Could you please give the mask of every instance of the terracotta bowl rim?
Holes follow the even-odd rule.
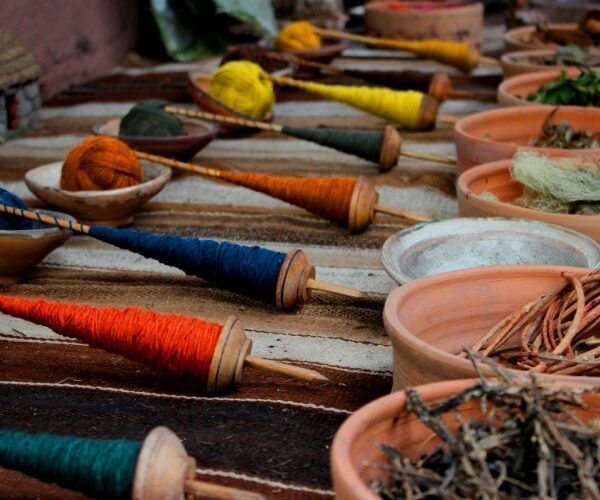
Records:
[[[108,190],[96,191],[68,191],[55,187],[44,184],[40,184],[36,179],[32,179],[30,175],[43,170],[49,170],[58,168],[62,168],[63,161],[52,162],[45,164],[30,170],[24,175],[24,180],[28,188],[33,185],[44,190],[59,193],[63,196],[74,201],[89,200],[93,199],[98,200],[115,196],[131,194],[132,195],[141,190],[148,191],[159,188],[159,192],[169,181],[172,175],[172,169],[162,165],[148,161],[142,160],[142,166],[145,172],[149,168],[156,169],[159,174],[155,177],[144,181],[137,185],[127,187]]]
[[[512,164],[513,159],[504,159],[475,166],[463,172],[459,177],[457,181],[457,190],[466,198],[475,197],[481,203],[490,208],[501,210],[508,205],[519,214],[519,218],[530,219],[541,213],[549,213],[509,204],[501,201],[483,199],[478,195],[472,192],[469,186],[476,180],[482,177],[507,171]],[[589,221],[597,221],[600,225],[600,215],[562,214],[551,214],[557,218],[557,224],[569,225],[569,222],[578,219]]]
[[[520,26],[506,31],[503,38],[505,42],[518,43],[522,45],[526,45],[529,43],[522,39],[520,35],[530,32],[535,31],[536,27],[534,26]],[[578,26],[577,23],[550,23],[549,25],[550,29],[571,29],[575,30]],[[556,44],[548,44],[547,46],[551,47],[556,46]],[[545,46],[537,46],[540,48],[547,47]]]
[[[514,57],[528,57],[551,55],[556,53],[558,49],[551,47],[546,48],[530,49],[517,50],[504,53],[500,58],[500,62],[505,70],[505,66],[512,66],[524,69],[529,69],[529,72],[536,72],[545,71],[549,69],[559,69],[566,70],[574,67],[575,66],[559,65],[549,65],[533,64],[529,62],[515,62]],[[600,65],[591,69],[600,70]]]
[[[196,82],[197,75],[210,76],[210,73],[199,71],[191,71],[187,73],[188,82],[196,91],[200,93],[208,100],[227,111],[232,116],[249,120],[269,122],[273,121],[274,117],[274,112],[273,110],[266,116],[262,118],[256,118],[246,114],[237,111],[231,108],[212,97],[209,93],[199,86]],[[218,114],[217,112],[212,114]]]
[[[557,148],[526,146],[515,145],[510,142],[504,142],[473,135],[464,129],[476,123],[487,121],[492,122],[500,118],[511,117],[515,115],[547,114],[556,108],[560,108],[561,112],[572,113],[575,115],[571,120],[583,112],[588,113],[596,113],[600,122],[600,108],[595,107],[567,106],[559,106],[544,104],[535,104],[532,106],[511,106],[501,107],[476,113],[463,117],[455,124],[454,133],[470,141],[483,145],[494,145],[513,148],[514,147],[525,149],[532,151],[544,151],[551,155],[556,152],[573,151],[579,150],[569,150]],[[600,153],[600,147],[581,150],[583,152],[595,152]],[[520,75],[512,78],[517,78],[525,75]],[[528,104],[533,104],[526,101],[522,101]],[[537,75],[542,72],[536,72]]]
[[[508,266],[489,266],[451,271],[422,278],[396,288],[389,294],[384,305],[383,316],[385,329],[392,342],[394,352],[400,338],[404,344],[411,344],[413,348],[433,355],[439,360],[456,366],[468,371],[472,365],[469,360],[450,353],[420,339],[406,328],[396,314],[397,307],[409,294],[426,293],[427,289],[437,286],[441,283],[450,283],[488,277],[493,277],[497,280],[516,276],[525,277],[535,276],[540,277],[559,277],[561,272],[565,270],[578,276],[588,273],[591,269],[567,266],[535,265],[512,265]],[[593,383],[600,384],[600,377],[557,375],[540,374],[540,378],[546,380],[578,381],[584,384]],[[507,368],[510,373],[517,377],[527,377],[526,372]],[[478,363],[484,374],[489,374],[491,369],[485,364]]]
[[[368,10],[374,11],[386,14],[391,14],[395,16],[400,15],[410,15],[412,16],[417,15],[425,17],[432,17],[431,14],[444,14],[448,12],[448,10],[474,10],[483,9],[483,4],[479,2],[471,2],[464,0],[454,0],[444,3],[449,3],[454,4],[451,8],[443,6],[441,8],[429,10],[415,10],[399,11],[389,10],[379,7],[380,4],[390,3],[390,0],[375,0],[365,5],[365,11]],[[413,2],[416,3],[427,3],[423,1],[424,2]]]
[[[150,145],[158,143],[166,144],[180,142],[193,142],[203,140],[212,140],[216,138],[218,131],[218,126],[215,122],[187,117],[180,117],[186,128],[191,125],[200,125],[207,130],[203,132],[193,132],[175,136],[127,136],[116,134],[107,133],[102,129],[116,122],[120,124],[122,117],[110,119],[96,124],[93,128],[94,135],[112,137],[126,141],[134,141],[141,144],[146,143]]]
[[[66,235],[72,235],[72,229],[63,228],[58,226],[48,226],[44,227],[25,230],[0,230],[0,238],[7,238],[16,237],[21,238],[40,239],[57,234],[62,233]],[[54,216],[58,218],[65,219],[76,224],[77,219],[71,215],[58,211],[46,209],[29,209],[46,215]]]

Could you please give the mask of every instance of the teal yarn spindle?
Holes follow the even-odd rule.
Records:
[[[126,440],[100,440],[48,434],[31,434],[0,428],[0,466],[19,471],[45,482],[52,482],[69,489],[81,492],[91,497],[101,499],[130,499],[137,460],[142,446],[141,442]]]
[[[137,104],[123,117],[120,123],[119,136],[132,137],[158,137],[177,136],[186,134],[180,117],[164,111],[164,106],[168,103],[160,100],[148,100]]]

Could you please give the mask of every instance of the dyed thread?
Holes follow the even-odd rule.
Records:
[[[195,318],[172,314],[162,314],[138,308],[100,308],[91,306],[50,302],[39,299],[0,296],[0,312],[48,327],[58,334],[84,341],[91,346],[122,355],[128,359],[143,363],[162,372],[181,378],[191,378],[199,381],[202,385],[206,385],[212,358],[222,329],[221,325]]]
[[[29,220],[11,216],[0,212],[0,230],[6,231],[19,230],[30,230],[35,228],[35,223]],[[0,189],[0,204],[11,206],[22,209],[28,209],[28,206],[17,196],[1,188]]]
[[[100,499],[130,499],[137,460],[142,446],[141,442],[125,440],[99,440],[48,434],[31,434],[0,428],[0,465],[4,467],[22,472],[46,482],[54,482],[66,488],[84,493],[89,496]]]
[[[184,135],[185,131],[182,121],[178,116],[164,111],[167,102],[160,100],[146,100],[135,105],[120,121],[119,136],[138,137],[163,137]]]
[[[64,161],[62,168],[60,185],[61,189],[69,191],[94,191],[116,189],[137,185],[143,181],[143,176],[141,164],[133,151],[123,142],[115,138],[104,136],[93,136],[86,139],[70,150]]]
[[[273,109],[275,102],[275,96],[272,83],[269,79],[261,78],[263,71],[261,67],[248,61],[232,61],[221,66],[212,76],[209,87],[209,95],[233,110],[253,118],[261,119],[266,117]]]
[[[290,24],[280,31],[275,40],[275,49],[281,51],[296,50],[315,49],[321,47],[322,44],[320,36],[316,32],[313,25],[309,22],[305,21],[299,21]]]

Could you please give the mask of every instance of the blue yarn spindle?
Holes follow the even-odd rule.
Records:
[[[130,499],[137,460],[142,446],[141,442],[126,440],[100,440],[48,434],[31,434],[10,430],[0,429],[0,466],[19,471],[45,482],[52,482],[69,489],[81,492],[94,498],[103,499]]]
[[[121,248],[126,249],[157,260],[165,264],[179,268],[189,275],[197,276],[207,281],[213,282],[228,289],[252,295],[258,295],[271,300],[275,297],[279,273],[286,254],[269,250],[256,246],[249,247],[232,243],[171,235],[160,235],[137,231],[118,229],[102,226],[92,226],[88,234],[96,238]]]
[[[0,230],[30,230],[34,228],[35,224],[29,220],[16,217],[6,214],[0,213]],[[4,189],[0,188],[0,204],[12,206],[22,209],[28,209],[28,206],[17,196]]]

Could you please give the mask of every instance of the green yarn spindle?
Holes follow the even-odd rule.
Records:
[[[131,499],[132,487],[138,456],[142,446],[142,442],[126,440],[99,440],[49,434],[31,434],[0,428],[0,466],[19,471],[45,482],[52,482],[69,489],[81,492],[96,499]]]
[[[123,118],[120,123],[119,135],[129,137],[160,137],[184,135],[185,131],[181,120],[178,116],[165,112],[164,108],[167,102],[159,100],[148,100],[136,104]]]

